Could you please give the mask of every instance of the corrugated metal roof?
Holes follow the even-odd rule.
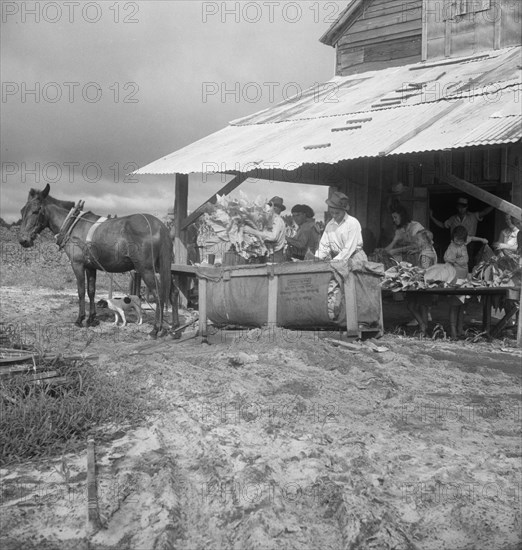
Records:
[[[512,143],[522,139],[522,94],[520,60],[522,47],[515,47],[443,64],[421,63],[343,77],[337,77],[319,87],[314,87],[299,97],[246,117],[231,122],[228,127],[187,146],[138,170],[136,174],[163,174],[222,171],[238,171],[247,172],[256,168],[278,168],[292,170],[304,164],[335,163],[344,160],[393,154],[403,154],[484,145]]]

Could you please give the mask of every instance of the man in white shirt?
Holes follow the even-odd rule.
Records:
[[[476,236],[477,226],[478,222],[483,220],[483,218],[493,210],[493,207],[488,207],[481,211],[477,212],[468,212],[468,199],[465,197],[458,197],[456,205],[458,213],[448,218],[445,222],[441,222],[433,217],[433,215],[430,211],[430,218],[438,227],[450,229],[451,232],[455,227],[460,226],[465,227],[470,237]]]
[[[255,235],[264,241],[269,251],[267,261],[274,263],[281,263],[285,261],[284,253],[284,249],[286,242],[286,226],[284,221],[280,215],[282,211],[286,210],[286,207],[283,203],[283,198],[274,196],[267,204],[272,215],[271,220],[271,228],[263,231],[256,230],[248,226],[244,228],[244,231]]]
[[[343,193],[336,191],[325,201],[328,206],[328,211],[332,217],[326,226],[320,241],[318,249],[315,254],[315,257],[321,260],[345,260],[357,256],[358,259],[367,259],[363,251],[363,243],[361,227],[359,221],[348,214],[349,208],[349,198]]]

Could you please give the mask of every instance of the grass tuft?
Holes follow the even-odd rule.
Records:
[[[84,361],[67,362],[63,360],[52,367],[61,376],[66,376],[67,380],[64,384],[54,385],[32,382],[29,376],[15,376],[0,383],[0,466],[21,460],[59,455],[72,451],[89,436],[108,423],[119,425],[133,425],[144,419],[152,406],[140,395],[139,384],[123,371],[108,373],[101,368]]]

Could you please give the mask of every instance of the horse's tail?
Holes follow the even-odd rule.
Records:
[[[171,239],[167,229],[162,227],[160,233],[161,237],[159,265],[160,279],[160,294],[159,298],[161,311],[163,314],[163,308],[165,304],[167,304],[170,297],[171,287],[171,268],[173,252],[173,248]]]

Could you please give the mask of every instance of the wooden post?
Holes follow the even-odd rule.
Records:
[[[344,292],[346,312],[346,329],[348,338],[354,336],[359,337],[360,335],[358,319],[357,302],[355,280],[351,270],[344,280]]]
[[[207,336],[207,280],[203,277],[198,277],[198,286],[199,318],[199,330],[201,339],[201,343],[208,343]]]
[[[267,321],[268,327],[270,331],[275,331],[277,324],[277,303],[278,281],[278,276],[273,273],[273,266],[268,266],[268,269],[272,268],[272,273],[269,272],[268,285],[268,308]]]
[[[174,220],[175,230],[174,246],[175,264],[187,265],[187,237],[186,232],[182,228],[183,222],[187,216],[188,194],[188,174],[176,174],[175,189]],[[180,293],[180,306],[186,308],[188,304],[189,278],[185,276],[177,276],[176,280]]]
[[[95,457],[94,440],[89,438],[87,445],[87,494],[88,516],[88,524],[91,532],[95,532],[99,530],[100,526],[97,493],[96,474]]]

